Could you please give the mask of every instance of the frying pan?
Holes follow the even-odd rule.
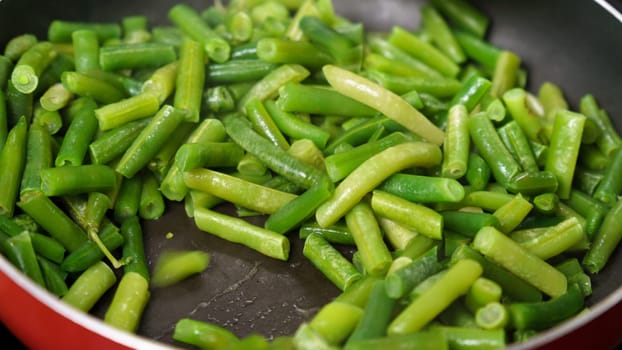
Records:
[[[65,305],[27,279],[0,256],[0,321],[29,348],[164,348],[183,345],[172,341],[174,322],[183,317],[191,317],[225,326],[240,336],[257,333],[270,337],[293,333],[300,323],[308,319],[324,304],[340,292],[302,257],[302,242],[291,233],[292,253],[288,263],[267,258],[241,246],[218,239],[197,230],[180,203],[170,203],[163,218],[143,223],[146,254],[150,268],[162,250],[201,249],[211,253],[211,264],[206,272],[170,287],[153,290],[137,336],[115,330],[99,321],[112,295],[108,292],[89,316],[78,312]],[[489,38],[495,45],[517,52],[529,73],[529,87],[532,91],[546,80],[560,85],[573,108],[584,93],[592,93],[613,118],[618,130],[622,129],[622,15],[603,1],[569,1],[559,0],[537,1],[473,0],[476,6],[494,20]],[[591,311],[520,344],[511,345],[510,349],[555,348],[580,348],[611,349],[622,340],[622,253],[618,250],[604,270],[593,278],[593,294],[587,301]],[[144,14],[154,23],[167,23],[166,12],[177,0],[148,1],[126,0],[58,0],[54,1],[0,0],[0,48],[15,34],[31,32],[44,37],[49,21],[55,19],[99,21],[117,21],[124,15]],[[411,29],[420,25],[419,10],[423,0],[334,0],[335,9],[346,17],[362,21],[371,29],[388,30],[394,23]],[[198,9],[207,6],[207,1],[185,1]],[[175,233],[172,239],[164,238],[167,232]],[[619,0],[613,0],[613,6],[620,6]]]

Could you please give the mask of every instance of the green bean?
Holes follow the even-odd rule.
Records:
[[[88,29],[74,31],[71,35],[74,50],[75,66],[75,70],[80,73],[86,73],[91,70],[100,69],[99,56],[99,43],[97,33]]]
[[[180,50],[174,102],[174,107],[188,110],[187,120],[193,122],[198,122],[200,115],[202,95],[205,79],[205,64],[204,51],[198,42],[188,38],[184,38]]]
[[[417,285],[430,276],[440,271],[445,266],[438,261],[438,247],[434,246],[421,255],[412,260],[408,264],[386,274],[384,286],[387,296],[396,299],[404,297]]]
[[[468,289],[482,273],[482,268],[477,262],[466,259],[459,261],[454,265],[434,284],[426,291],[409,304],[389,325],[387,331],[388,335],[397,335],[410,333],[418,331],[435,317],[446,307],[460,296],[466,293]]]
[[[117,127],[129,122],[151,116],[158,111],[160,104],[158,95],[151,92],[146,92],[126,99],[97,108],[95,112],[101,130],[104,131]]]
[[[322,66],[331,63],[335,60],[325,51],[310,43],[301,41],[296,41],[274,38],[263,38],[256,43],[256,53],[257,57],[264,61],[274,64],[298,64],[312,69],[321,67]]]
[[[538,166],[527,138],[516,120],[514,120],[497,129],[498,133],[508,149],[514,156],[525,171],[530,172],[538,172]]]
[[[142,129],[146,127],[150,120],[148,117],[143,119],[127,123],[123,125],[110,130],[102,134],[89,145],[89,154],[92,162],[96,164],[105,164],[110,162],[123,154],[140,133]]]
[[[381,228],[388,242],[396,251],[400,251],[400,255],[414,240],[417,240],[417,236],[421,236],[413,229],[395,221],[384,217],[377,217],[378,221]]]
[[[121,27],[115,23],[87,23],[67,21],[55,20],[50,23],[48,30],[48,40],[56,43],[71,42],[73,31],[82,30],[86,29],[94,31],[97,35],[99,42],[104,42],[110,39],[116,39],[121,37]]]
[[[555,265],[555,268],[559,270],[566,275],[570,284],[576,283],[579,288],[584,296],[586,297],[592,294],[592,289],[591,280],[589,276],[585,273],[581,264],[577,258],[569,258]]]
[[[71,122],[63,140],[54,162],[57,167],[68,166],[78,166],[83,164],[88,148],[89,144],[94,137],[97,130],[97,121],[94,112],[97,104],[89,97],[76,100],[72,104],[75,111],[73,119]]]
[[[467,56],[478,63],[479,63],[489,70],[494,70],[501,50],[474,34],[462,30],[458,30],[453,33],[455,37]]]
[[[542,259],[547,260],[562,253],[580,242],[584,237],[584,233],[583,228],[577,218],[572,217],[567,219],[556,225],[548,229],[543,233],[532,239],[526,241],[520,242],[521,246]]]
[[[395,304],[395,300],[389,297],[385,291],[385,283],[382,279],[375,282],[368,301],[363,311],[363,315],[357,325],[348,338],[344,346],[347,350],[349,344],[358,340],[379,338],[385,335],[385,330],[391,319]]]
[[[283,64],[266,75],[260,80],[256,82],[248,92],[239,100],[238,105],[241,109],[243,111],[249,101],[256,99],[263,101],[276,95],[279,89],[288,83],[296,83],[301,81],[308,77],[310,73],[307,69],[300,65],[296,64]]]
[[[308,222],[303,224],[302,224],[299,230],[299,239],[306,239],[309,235],[314,234],[318,235],[327,241],[331,243],[341,244],[348,245],[355,245],[352,234],[349,230],[346,225],[340,224],[333,225],[329,227],[324,228],[320,227],[317,223],[313,222]]]
[[[103,262],[99,261],[94,264],[83,272],[80,275],[72,284],[67,292],[62,298],[63,301],[76,308],[83,311],[88,312],[103,295],[109,289],[113,286],[117,279],[113,271]]]
[[[344,178],[366,160],[378,153],[388,148],[408,141],[407,136],[402,133],[396,132],[376,141],[366,143],[350,150],[333,154],[325,158],[325,164],[328,176],[335,182]]]
[[[490,168],[487,163],[480,155],[476,153],[470,152],[468,160],[467,170],[465,174],[465,178],[472,189],[476,191],[483,190],[488,184],[491,172]]]
[[[90,165],[68,166],[41,169],[40,173],[41,179],[41,189],[46,196],[53,196],[70,195],[74,194],[94,192],[107,192],[112,190],[116,185],[116,175],[113,169],[105,165],[101,165],[89,164]]]
[[[150,276],[144,250],[143,233],[138,216],[135,215],[124,219],[121,225],[120,232],[123,240],[122,250],[124,265],[124,273],[126,274],[131,272],[138,274],[148,281],[150,280]]]
[[[538,290],[512,273],[489,260],[467,245],[463,245],[456,249],[452,255],[451,260],[452,263],[465,258],[471,259],[480,263],[484,271],[483,276],[492,280],[499,284],[506,295],[512,299],[518,301],[537,301],[542,300],[542,296],[539,290]]]
[[[280,148],[274,145],[268,140],[253,131],[248,123],[238,115],[234,114],[225,117],[223,120],[227,133],[234,141],[248,152],[254,155],[275,172],[296,183],[306,188],[310,187],[314,184],[322,180],[326,175],[320,170],[302,162],[290,155]]]
[[[27,130],[28,126],[25,118],[21,117],[18,122],[9,132],[5,143],[0,154],[0,168],[2,171],[0,174],[0,214],[12,216],[15,209],[15,203],[18,196],[20,184],[26,161]]]
[[[297,197],[291,194],[279,191],[263,186],[219,172],[207,169],[196,169],[187,172],[183,175],[187,188],[201,190],[210,193],[226,200],[256,211],[269,214],[276,212],[282,207]],[[252,197],[247,196],[248,193],[255,193]]]
[[[154,269],[152,284],[158,287],[165,287],[176,283],[184,279],[193,274],[200,273],[206,269],[209,263],[209,255],[201,251],[176,251],[174,252],[165,252],[160,255]]]
[[[139,43],[135,44],[123,44],[111,46],[104,46],[99,49],[99,61],[102,69],[106,71],[114,71],[124,69],[149,68],[156,68],[172,62],[176,60],[177,56],[172,45],[160,43]]]
[[[532,303],[514,303],[509,305],[508,308],[511,320],[511,324],[519,330],[526,329],[532,329],[539,330],[548,328],[565,320],[578,313],[584,306],[583,296],[576,284],[571,284],[568,288],[566,292],[550,299],[550,300]]]
[[[149,93],[157,95],[158,100],[161,105],[170,95],[174,89],[178,72],[179,63],[176,61],[165,65],[155,70],[151,76],[147,80],[143,82],[141,89],[141,93]]]
[[[54,135],[60,131],[63,123],[61,114],[57,111],[48,111],[39,106],[35,107],[31,125],[36,125],[41,128],[45,130],[50,136]]]
[[[207,349],[210,348],[224,348],[232,346],[240,341],[238,339],[233,333],[225,329],[210,323],[194,320],[187,318],[181,318],[175,325],[173,336],[174,340]]]
[[[459,211],[443,211],[441,214],[443,218],[444,228],[468,237],[474,237],[477,232],[483,227],[488,226],[499,226],[499,219],[494,215],[486,213]]]
[[[453,96],[459,92],[462,85],[457,79],[443,77],[431,79],[426,77],[406,77],[397,75],[393,75],[374,70],[369,70],[364,73],[368,77],[390,91],[397,94],[404,94],[414,90],[422,93],[426,93],[438,98],[445,98]]]
[[[21,271],[27,276],[42,287],[45,287],[45,282],[38,262],[36,256],[29,233],[26,230],[16,235],[0,242],[0,248],[9,260]]]
[[[124,274],[119,283],[112,300],[104,316],[104,322],[114,327],[130,332],[135,332],[137,328],[150,295],[148,288],[148,281],[140,274],[133,272],[128,272]]]
[[[399,48],[420,60],[424,63],[435,69],[445,76],[452,78],[458,74],[460,68],[454,62],[434,47],[419,38],[415,35],[410,33],[404,29],[399,27],[394,27],[389,37],[389,42]]]
[[[59,269],[58,265],[40,256],[37,256],[37,260],[40,266],[41,271],[45,282],[46,289],[56,296],[61,297],[67,293],[68,289],[67,285],[65,281],[67,274]]]
[[[421,13],[424,27],[431,37],[433,41],[445,55],[451,58],[455,62],[459,64],[465,61],[466,57],[460,46],[453,35],[448,24],[439,12],[431,5],[427,5],[422,8]]]
[[[362,103],[341,94],[333,90],[308,85],[296,84],[288,84],[279,89],[279,97],[277,101],[277,106],[285,112],[294,112],[325,115],[339,115],[351,117],[371,117],[377,114],[375,110]]]
[[[486,16],[473,6],[467,2],[462,0],[451,0],[449,1],[433,0],[432,3],[442,14],[446,16],[457,26],[481,38],[485,35],[489,24],[489,20]]]
[[[334,223],[356,204],[363,197],[391,175],[400,170],[414,166],[420,166],[425,167],[440,163],[440,149],[436,146],[431,144],[418,142],[408,142],[387,149],[368,159],[346,177],[337,187],[333,196],[319,207],[316,213],[316,219],[321,226],[328,226]]]
[[[497,59],[492,79],[492,84],[490,92],[493,97],[501,97],[509,90],[515,87],[517,83],[517,72],[519,69],[521,63],[521,59],[515,53],[505,50],[501,50]]]
[[[13,67],[13,64],[10,58],[6,56],[2,55],[0,55],[0,90],[4,90],[7,82],[9,79],[9,77]]]
[[[419,233],[434,239],[441,239],[443,226],[442,217],[440,214],[422,205],[414,203],[402,198],[380,190],[375,190],[371,200],[371,204],[374,210],[378,215],[383,216],[404,224],[414,229]]]
[[[98,245],[93,240],[86,240],[66,257],[61,264],[61,269],[68,272],[78,272],[83,271],[95,263],[104,258],[104,254]],[[124,240],[117,227],[110,223],[108,224],[104,224],[100,231],[100,238],[105,247],[110,251],[115,249],[122,245]]]
[[[357,340],[348,344],[347,350],[361,350],[384,349],[414,349],[429,350],[433,349],[444,350],[448,349],[448,344],[444,335],[439,332],[425,330],[427,331],[420,331],[408,334],[392,335],[370,339]]]
[[[301,194],[284,205],[269,216],[265,223],[265,228],[283,234],[298,226],[303,222],[313,216],[317,208],[333,194],[334,186],[332,182],[325,180],[314,185]]]
[[[7,112],[7,123],[9,127],[16,125],[21,117],[24,116],[29,124],[33,115],[33,93],[25,94],[18,91],[10,80],[7,82],[6,95],[5,93]]]
[[[501,300],[502,290],[500,286],[495,282],[484,277],[479,277],[467,292],[465,296],[465,305],[473,312],[474,312],[492,302],[498,302]]]
[[[375,36],[370,36],[368,39],[368,44],[372,51],[390,60],[405,66],[410,73],[423,78],[441,78],[443,75],[433,68],[395,46],[383,37]],[[400,73],[404,73],[403,69]]]
[[[560,199],[568,199],[570,192],[579,150],[581,143],[581,136],[586,118],[582,115],[577,113],[566,111],[561,111],[556,114],[555,120],[551,137],[549,153],[546,164],[545,170],[549,171],[554,174],[558,181],[559,185],[557,192]]]
[[[310,139],[315,145],[321,149],[325,147],[330,135],[327,131],[292,114],[284,111],[272,100],[268,100],[263,103],[266,109],[279,129],[285,134],[295,139]]]
[[[361,278],[361,274],[356,269],[342,254],[321,236],[316,233],[311,233],[305,240],[303,251],[303,255],[319,270],[338,288],[343,291],[347,290],[350,286]]]
[[[622,142],[619,135],[614,128],[610,120],[604,110],[600,108],[593,95],[587,94],[582,97],[580,101],[580,111],[586,118],[595,122],[600,130],[600,136],[596,139],[596,144],[603,154],[609,156],[617,149],[621,146]]]
[[[347,303],[337,301],[333,301],[324,305],[309,322],[309,327],[319,335],[324,340],[329,344],[341,344],[350,334],[356,326],[361,318],[363,310],[357,306]]]
[[[483,329],[488,330],[502,330],[508,325],[509,321],[509,313],[504,305],[497,301],[491,302],[481,307],[476,311],[475,316],[476,323]]]
[[[197,227],[203,231],[208,232],[229,241],[242,244],[270,257],[281,260],[287,260],[289,255],[290,245],[287,237],[251,224],[246,221],[223,214],[204,208],[195,208],[194,213],[194,219]]]
[[[543,260],[526,250],[496,229],[491,227],[484,227],[477,234],[473,242],[473,247],[502,266],[528,282],[543,292],[552,297],[556,297],[565,293],[567,288],[567,281],[565,276]]]
[[[513,88],[503,93],[502,98],[510,114],[514,120],[520,127],[528,139],[534,141],[539,141],[543,139],[543,126],[538,116],[531,110],[529,108],[527,104],[528,96],[527,92],[521,88]]]
[[[546,214],[553,214],[557,208],[559,201],[559,197],[554,193],[544,193],[534,196],[532,200],[535,209],[541,213]]]
[[[382,183],[378,188],[379,189],[400,197],[409,201],[417,203],[459,202],[464,198],[465,191],[462,185],[454,179],[440,178],[428,176],[404,174],[399,173],[391,176]]]
[[[615,202],[622,191],[622,182],[616,174],[620,174],[622,170],[622,147],[619,147],[612,155],[605,170],[604,175],[602,179],[596,188],[593,197],[611,206]]]
[[[120,187],[117,198],[114,204],[114,218],[116,222],[121,223],[126,219],[138,215],[138,211],[142,187],[142,176],[135,176],[131,178],[123,178]]]
[[[43,193],[37,192],[33,192],[25,198],[22,198],[18,205],[21,209],[29,215],[46,231],[54,238],[62,244],[70,252],[76,250],[80,245],[86,241],[86,235],[78,225],[74,222],[57,206],[47,197]]]
[[[52,146],[49,133],[44,129],[36,124],[32,124],[29,129],[26,147],[26,160],[21,180],[20,189],[20,197],[24,196],[27,192],[41,190],[41,181],[40,172],[41,170],[52,166]]]
[[[0,87],[0,153],[4,146],[8,135],[8,121],[7,108],[5,94]]]
[[[90,97],[99,102],[107,104],[117,102],[125,96],[124,92],[111,84],[99,79],[91,77],[87,75],[76,72],[67,71],[63,73],[61,77],[62,85],[68,91],[79,96]]]
[[[39,78],[39,82],[33,94],[38,96],[44,91],[54,84],[58,82],[63,72],[70,71],[75,69],[74,61],[73,57],[67,54],[59,53],[50,63],[47,67],[41,74]]]
[[[173,130],[181,123],[186,113],[169,105],[164,105],[150,121],[148,125],[144,128],[123,155],[116,167],[116,171],[126,177],[131,177],[148,164],[152,157],[154,157],[166,141],[169,134]]]
[[[320,18],[313,16],[305,16],[300,19],[299,26],[306,37],[315,45],[327,51],[335,60],[340,65],[346,67],[359,68],[362,57],[361,46],[358,47],[345,36],[336,31],[332,28],[324,23]]]
[[[235,110],[235,101],[233,95],[227,87],[220,85],[206,89],[203,95],[203,103],[202,108],[203,112],[210,111],[217,113],[231,112]]]
[[[430,122],[429,120],[413,107],[400,97],[362,77],[338,67],[327,65],[323,69],[325,75],[329,83],[337,91],[360,102],[366,104],[406,127],[410,130],[432,142],[439,145],[443,142],[444,137],[444,133]]]
[[[66,106],[73,97],[73,93],[66,89],[62,83],[56,83],[46,90],[40,98],[39,101],[43,108],[49,111],[56,111]]]
[[[514,230],[527,216],[533,208],[533,204],[531,203],[520,194],[517,194],[509,201],[494,211],[493,215],[498,219],[498,228],[501,232],[508,233]]]
[[[620,215],[622,208],[622,200],[618,200],[611,208],[605,217],[587,253],[583,259],[582,263],[588,272],[593,273],[597,273],[603,268],[622,237],[622,232],[620,229],[622,226],[619,225]]]
[[[11,75],[11,80],[16,89],[20,92],[27,94],[32,93],[37,87],[40,75],[51,62],[57,54],[50,42],[38,42],[24,52],[16,63]]]
[[[165,209],[165,202],[162,194],[159,190],[159,184],[154,174],[149,172],[142,173],[143,178],[142,185],[141,194],[139,202],[138,213],[141,218],[151,220],[159,219],[164,213]]]
[[[357,248],[361,255],[362,262],[365,269],[368,274],[381,276],[385,274],[389,267],[392,261],[391,255],[382,237],[382,233],[370,205],[364,202],[361,202],[353,207],[345,216],[346,222],[348,227],[352,233]]]
[[[477,113],[469,118],[467,123],[472,140],[482,156],[491,168],[492,175],[501,185],[507,185],[521,170],[520,166],[512,156],[504,145],[487,115],[483,113]]]
[[[205,23],[198,13],[190,6],[183,4],[179,4],[174,6],[169,10],[168,15],[169,19],[188,36],[202,44],[209,58],[219,63],[223,63],[229,59],[231,49],[230,45]]]
[[[454,106],[449,110],[447,125],[445,131],[445,140],[443,146],[444,155],[443,159],[441,172],[443,176],[455,179],[461,178],[466,173],[469,154],[470,141],[467,120],[467,108],[463,105],[459,104]]]
[[[339,134],[335,138],[333,141],[328,144],[324,150],[324,153],[328,155],[338,153],[336,151],[340,145],[346,144],[350,146],[357,146],[368,142],[372,135],[380,129],[386,130],[391,132],[400,131],[406,131],[403,127],[396,122],[384,116],[381,115],[361,122]]]
[[[271,116],[266,109],[261,101],[254,99],[248,101],[246,105],[246,114],[253,125],[253,129],[258,133],[266,138],[276,146],[285,150],[289,149],[289,143],[275,124]]]
[[[187,139],[196,125],[194,122],[190,122],[186,120],[182,120],[179,124],[169,131],[168,139],[164,142],[148,162],[147,168],[157,175],[160,179],[164,177],[173,164],[175,154],[178,149]],[[188,116],[188,110],[184,109],[176,109],[177,112],[181,112],[184,116]]]
[[[4,56],[13,61],[17,61],[24,53],[38,42],[37,38],[34,34],[27,33],[18,35],[10,39],[6,44],[4,51]]]
[[[591,241],[601,225],[603,220],[609,209],[597,200],[585,193],[579,190],[573,189],[566,203],[580,215],[586,218],[585,232]]]

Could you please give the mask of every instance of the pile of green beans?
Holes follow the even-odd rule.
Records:
[[[87,313],[108,289],[116,289],[103,321],[121,329],[136,333],[152,288],[162,288],[207,269],[210,258],[204,251],[165,252],[153,272],[148,269],[140,221],[161,218],[168,201],[181,201],[199,229],[281,261],[289,260],[291,238],[304,240],[303,254],[341,293],[298,327],[296,333],[271,340],[256,334],[241,338],[218,325],[185,318],[176,324],[173,340],[207,349],[499,349],[555,326],[585,310],[591,290],[590,276],[603,270],[622,237],[622,140],[595,96],[584,94],[577,110],[571,110],[560,87],[548,81],[536,93],[525,90],[526,71],[515,53],[485,41],[491,21],[465,0],[432,0],[423,6],[419,28],[394,27],[389,33],[367,33],[362,25],[335,14],[331,0],[234,0],[198,9],[181,3],[168,10],[169,24],[149,26],[146,17],[138,15],[107,23],[52,21],[46,39],[23,33],[8,42],[0,56],[0,252],[33,280],[73,306]],[[238,215],[223,214],[218,205],[234,204]],[[249,215],[265,216],[263,227],[242,218]],[[354,256],[345,255],[343,247],[355,247]]]

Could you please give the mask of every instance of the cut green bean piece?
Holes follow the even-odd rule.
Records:
[[[209,256],[206,252],[198,251],[175,251],[173,252],[164,252],[159,256],[155,266],[151,283],[157,287],[163,287],[172,285],[194,274],[203,272],[207,267],[209,263]]]
[[[149,220],[154,220],[160,218],[164,213],[166,205],[162,194],[159,190],[159,182],[153,173],[149,172],[145,172],[143,175],[141,194],[139,202],[138,213],[141,218]]]
[[[9,132],[5,143],[0,153],[0,169],[3,169],[0,173],[0,214],[5,215],[12,216],[14,212],[16,202],[19,192],[20,184],[27,158],[26,146],[28,142],[28,126],[25,117],[21,117],[18,122]]]
[[[459,202],[464,198],[465,194],[464,187],[457,181],[453,179],[418,175],[412,175],[399,173],[391,176],[377,188],[412,202],[417,203],[431,203],[448,202],[452,203]]]
[[[74,116],[64,137],[55,159],[54,163],[56,167],[71,166],[78,166],[83,164],[88,150],[88,146],[94,137],[97,131],[97,121],[94,112],[97,105],[93,99],[87,97],[76,100],[71,104],[74,111]]]
[[[286,112],[294,112],[325,115],[338,115],[352,117],[371,117],[377,114],[376,110],[364,104],[330,89],[308,85],[298,84],[288,84],[279,89],[279,97],[276,105]]]
[[[498,220],[499,222],[497,226],[501,232],[508,233],[514,230],[527,216],[533,207],[533,204],[531,203],[520,194],[516,194],[512,199],[496,210],[493,214]]]
[[[363,310],[357,306],[348,303],[336,301],[332,301],[324,305],[311,320],[309,323],[309,327],[316,332],[329,344],[341,344],[350,334],[359,322],[363,314]]]
[[[172,45],[160,43],[140,43],[136,44],[123,44],[111,46],[104,46],[100,48],[99,55],[99,61],[103,70],[109,71],[113,71],[125,69],[150,68],[156,68],[174,61],[177,57],[176,53]]]
[[[492,80],[492,84],[490,92],[493,97],[499,97],[503,96],[505,92],[515,87],[517,83],[517,73],[520,67],[521,61],[520,57],[513,52],[504,50],[500,52],[496,62],[495,68]]]
[[[445,131],[445,140],[443,144],[443,148],[444,154],[441,171],[443,176],[455,179],[461,178],[466,173],[469,155],[470,142],[468,125],[467,121],[468,119],[467,108],[463,105],[459,104],[453,106],[449,111],[447,125]]]
[[[138,327],[141,318],[145,307],[149,299],[150,295],[148,288],[148,282],[144,277],[137,273],[133,272],[128,272],[123,275],[116,290],[110,305],[104,317],[104,322],[116,328],[131,332],[135,332]]]
[[[77,72],[66,71],[61,76],[62,85],[67,90],[75,95],[92,98],[97,101],[106,104],[117,102],[125,96],[124,92],[111,84],[105,81]]]
[[[197,227],[203,231],[208,232],[229,241],[242,244],[270,257],[281,260],[287,260],[289,255],[290,245],[289,240],[284,236],[251,224],[246,221],[223,214],[204,208],[194,208],[194,219]]]
[[[439,262],[438,257],[438,247],[434,246],[426,252],[409,263],[393,271],[390,271],[385,278],[384,285],[387,296],[397,300],[409,294],[414,287],[430,276],[441,271],[444,265]]]
[[[26,94],[34,92],[39,82],[39,78],[46,67],[50,64],[57,54],[52,44],[48,42],[38,42],[24,52],[16,63],[11,75],[11,81],[16,89],[20,92]]]
[[[389,268],[392,261],[392,257],[383,239],[380,228],[370,205],[364,202],[360,202],[351,209],[345,216],[346,222],[348,227],[352,233],[355,243],[361,255],[362,262],[366,272],[371,275],[383,276]]]
[[[184,39],[181,46],[176,83],[174,101],[174,107],[187,110],[189,112],[186,121],[198,122],[200,116],[202,96],[204,86],[205,74],[205,63],[204,52],[199,43],[190,39]]]
[[[474,248],[492,259],[503,267],[525,280],[543,292],[552,297],[556,297],[565,293],[567,289],[567,279],[563,274],[547,263],[522,247],[496,229],[491,227],[483,227],[475,237],[473,244]]]
[[[24,34],[18,35],[10,39],[6,44],[4,50],[4,56],[12,61],[16,61],[30,48],[35,45],[38,41],[37,37],[34,34],[26,33]]]
[[[57,43],[67,43],[72,41],[72,33],[78,30],[85,30],[85,29],[94,31],[97,35],[99,42],[105,42],[110,39],[117,39],[121,37],[121,25],[114,23],[92,23],[57,20],[53,20],[48,27],[48,40]]]
[[[350,286],[362,277],[358,270],[335,248],[321,236],[316,233],[311,233],[305,240],[303,251],[303,255],[319,270],[338,288],[343,291],[347,290]]]
[[[42,287],[45,287],[45,283],[32,243],[30,234],[26,231],[24,231],[16,235],[0,242],[0,246],[1,250],[14,265],[27,276]]]
[[[430,44],[425,42],[415,35],[400,27],[394,27],[389,37],[389,42],[394,45],[420,60],[431,67],[437,70],[444,75],[451,78],[455,77],[459,73],[460,67],[440,51]]]
[[[263,101],[276,95],[281,87],[289,83],[297,83],[302,81],[310,75],[310,72],[302,66],[297,64],[284,64],[275,69],[253,85],[253,87],[239,100],[238,105],[240,110],[244,111],[247,103],[254,99],[257,99]]]
[[[98,245],[93,240],[87,240],[68,255],[61,264],[61,269],[68,272],[79,272],[85,270],[95,263],[102,260],[104,258],[104,254]],[[103,226],[100,231],[100,238],[105,247],[110,251],[112,251],[122,245],[124,241],[123,237],[116,226],[110,223]]]
[[[232,333],[225,329],[210,323],[194,320],[187,318],[182,318],[175,324],[175,328],[173,334],[173,338],[177,341],[196,346],[207,349],[212,348],[226,348],[238,343],[239,339]]]
[[[451,0],[447,1],[439,0],[433,0],[432,3],[441,13],[448,17],[451,21],[462,29],[466,30],[481,38],[484,37],[489,25],[489,20],[482,12],[466,1],[462,0]]]
[[[92,162],[96,164],[107,164],[123,154],[141,132],[148,124],[150,120],[148,117],[137,121],[130,122],[116,128],[110,130],[102,134],[89,145],[89,154]]]
[[[595,237],[589,250],[583,259],[582,263],[590,273],[596,273],[602,270],[613,252],[622,238],[622,225],[620,225],[620,218],[622,218],[622,200],[618,200],[611,208],[605,217],[598,232]]]
[[[403,99],[386,89],[360,76],[341,68],[332,65],[328,65],[323,67],[323,71],[329,83],[337,91],[343,94],[367,105],[377,110],[417,134],[435,144],[440,145],[444,139],[444,132],[439,129],[422,114]]]
[[[112,103],[101,107],[95,110],[95,115],[99,123],[100,130],[105,131],[117,127],[129,122],[154,115],[158,110],[160,106],[159,95],[152,92],[146,92],[114,103]]]
[[[185,117],[186,113],[169,105],[164,105],[156,115],[151,119],[149,123],[141,132],[124,154],[116,167],[116,171],[128,178],[133,176],[140,170],[146,166],[149,162],[158,152],[166,142],[172,130],[175,130],[182,122]]]
[[[229,60],[231,48],[228,42],[222,38],[204,22],[200,15],[196,10],[189,6],[184,4],[179,4],[174,6],[169,10],[168,15],[169,19],[186,34],[203,45],[208,57],[218,63],[222,63]]]
[[[462,211],[451,211],[442,211],[441,214],[443,218],[444,228],[468,237],[474,237],[477,232],[482,228],[486,226],[499,226],[499,219],[494,215],[487,213],[482,213]]]
[[[408,227],[415,229],[419,233],[434,239],[442,239],[443,219],[441,215],[435,211],[422,205],[411,202],[402,198],[380,190],[374,190],[371,200],[371,205],[375,213],[404,224]]]
[[[558,181],[559,185],[557,193],[561,200],[569,197],[581,142],[581,137],[586,118],[580,114],[568,111],[562,111],[557,113],[555,118],[545,170],[549,171],[554,174]]]
[[[333,196],[317,209],[316,218],[319,224],[324,227],[333,224],[355,205],[361,199],[391,175],[403,169],[415,166],[428,167],[439,163],[441,159],[440,149],[436,146],[428,143],[416,142],[408,142],[387,149],[375,155],[367,160],[346,177],[337,187]]]
[[[109,192],[116,186],[117,180],[116,175],[113,169],[105,165],[101,165],[89,164],[90,165],[70,166],[58,167],[42,169],[40,172],[41,178],[41,189],[45,195],[50,196],[70,195],[82,193],[99,192]]]
[[[406,334],[418,331],[427,324],[457,298],[466,293],[470,287],[482,273],[482,268],[480,264],[472,260],[465,259],[459,261],[454,265],[435,283],[426,291],[409,304],[389,325],[387,331],[388,335],[395,335]]]
[[[568,287],[566,292],[550,299],[550,300],[534,303],[518,303],[510,304],[508,307],[512,325],[520,330],[529,329],[539,330],[548,328],[577,314],[584,306],[584,301],[582,293],[575,283]]]
[[[63,301],[84,312],[88,312],[103,295],[109,289],[113,286],[117,279],[114,273],[110,267],[100,260],[94,264],[83,272],[80,275],[71,285],[68,291],[62,298]]]

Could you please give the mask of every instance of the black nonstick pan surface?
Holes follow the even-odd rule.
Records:
[[[169,203],[165,214],[160,220],[143,222],[146,253],[151,266],[162,251],[178,249],[200,249],[211,253],[211,262],[207,271],[173,286],[153,290],[138,333],[145,337],[180,346],[172,340],[173,326],[180,318],[191,317],[225,326],[241,337],[255,332],[271,337],[293,333],[301,322],[307,320],[324,304],[340,292],[302,256],[302,243],[295,233],[291,233],[292,253],[288,263],[274,260],[241,246],[221,240],[198,230],[184,212],[183,203]],[[621,7],[617,0],[609,4],[586,0],[569,1],[559,0],[536,1],[472,0],[476,5],[493,19],[489,40],[498,46],[517,52],[529,73],[529,87],[532,91],[545,81],[551,81],[561,86],[572,107],[576,107],[581,96],[587,93],[593,94],[612,117],[618,130],[622,130],[622,17],[608,12],[603,6]],[[88,1],[74,0],[39,1],[29,0],[0,0],[0,48],[15,34],[31,32],[44,36],[50,20],[115,21],[126,15],[146,14],[153,24],[167,23],[166,12],[176,1],[168,0],[150,1],[124,0]],[[512,348],[565,347],[591,344],[591,348],[611,348],[622,339],[622,267],[622,254],[619,250],[612,257],[608,266],[598,275],[593,277],[593,295],[587,300],[593,312],[541,335],[526,343]],[[364,22],[369,29],[388,30],[395,24],[410,28],[419,27],[419,9],[424,2],[417,0],[334,0],[335,9],[344,16]],[[102,317],[111,294],[107,295],[93,313]],[[184,1],[198,8],[208,6],[208,1]],[[173,232],[173,238],[166,239],[167,232]]]

